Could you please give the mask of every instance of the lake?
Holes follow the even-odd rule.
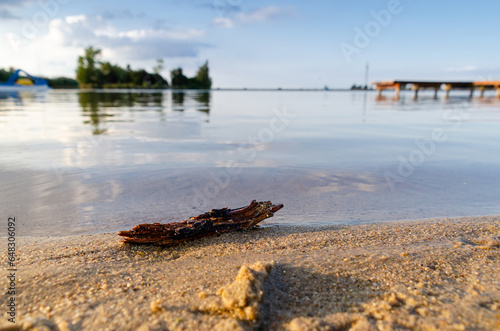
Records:
[[[481,98],[468,99],[468,92],[453,91],[450,98],[433,99],[433,92],[421,92],[417,101],[410,92],[404,92],[396,102],[389,91],[381,99],[372,91],[271,91],[225,90],[201,91],[110,90],[102,91],[53,90],[42,93],[0,93],[0,196],[4,218],[17,217],[17,235],[46,236],[103,233],[129,229],[138,223],[179,221],[215,208],[244,206],[254,199],[282,203],[286,206],[263,224],[346,224],[455,216],[491,215],[500,213],[500,100],[491,95]]]

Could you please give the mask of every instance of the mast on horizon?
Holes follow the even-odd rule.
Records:
[[[367,89],[368,89],[368,85],[369,69],[369,62],[367,61],[365,69],[365,83],[364,88]]]

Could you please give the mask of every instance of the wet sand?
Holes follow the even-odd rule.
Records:
[[[500,216],[395,222],[363,225],[316,227],[282,226],[259,228],[245,232],[212,237],[170,248],[122,244],[116,233],[52,238],[18,237],[17,244],[20,260],[18,265],[16,291],[17,313],[15,326],[20,330],[38,326],[38,330],[249,330],[258,328],[264,330],[491,330],[500,328]],[[1,327],[14,330],[3,307]],[[4,289],[8,287],[8,277],[0,277],[0,284]],[[4,291],[1,302],[6,303],[9,297]]]

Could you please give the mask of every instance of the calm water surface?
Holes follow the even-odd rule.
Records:
[[[422,93],[417,101],[405,93],[397,102],[389,97],[378,101],[374,92],[326,91],[105,91],[56,91],[39,94],[0,94],[0,199],[4,216],[15,216],[18,221],[18,235],[48,235],[87,234],[123,230],[141,222],[182,220],[213,208],[244,206],[254,199],[284,203],[285,208],[265,224],[321,224],[352,223],[437,217],[500,214],[500,101],[491,96],[469,100],[466,93],[454,92],[449,99],[434,99],[432,94]]]

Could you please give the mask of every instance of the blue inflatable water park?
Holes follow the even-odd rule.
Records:
[[[18,69],[19,70],[14,71],[10,77],[7,82],[0,83],[0,91],[25,91],[23,90],[34,91],[50,89],[46,80],[33,76],[22,70]]]

